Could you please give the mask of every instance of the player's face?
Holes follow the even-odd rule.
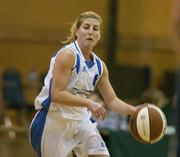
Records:
[[[76,32],[77,39],[79,42],[89,46],[94,47],[100,39],[101,36],[100,31],[100,22],[97,20],[92,18],[88,18],[84,20],[80,27]]]

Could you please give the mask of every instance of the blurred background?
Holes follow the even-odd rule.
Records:
[[[106,62],[109,69],[110,77],[111,82],[118,96],[123,100],[135,105],[141,103],[148,101],[153,103],[162,108],[166,115],[168,122],[168,127],[165,137],[159,142],[152,145],[144,145],[139,143],[132,138],[128,131],[128,117],[124,117],[111,113],[105,122],[99,124],[99,128],[109,148],[112,157],[134,157],[138,156],[147,157],[175,157],[176,145],[176,135],[174,125],[174,115],[175,107],[174,107],[176,83],[177,59],[172,38],[173,31],[171,14],[172,12],[172,0],[153,0],[149,1],[139,0],[75,0],[33,0],[29,1],[17,0],[0,0],[0,81],[0,157],[34,157],[35,155],[28,143],[28,131],[32,118],[35,113],[33,105],[34,99],[40,90],[43,84],[43,79],[49,67],[50,58],[62,47],[61,41],[64,41],[69,33],[71,25],[77,16],[82,12],[91,10],[99,14],[103,20],[103,30],[102,39],[96,47],[94,51]]]

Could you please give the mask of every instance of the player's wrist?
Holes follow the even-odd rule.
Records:
[[[89,110],[91,106],[92,106],[93,102],[92,100],[88,99],[86,99],[85,105]]]
[[[127,108],[127,115],[131,115],[137,108],[132,105],[129,105],[128,103]]]

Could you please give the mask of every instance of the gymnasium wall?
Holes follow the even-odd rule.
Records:
[[[105,44],[107,39],[108,15],[109,0],[94,0],[88,1],[80,0],[76,1],[72,0],[33,0],[29,1],[17,0],[15,1],[11,0],[1,1],[0,12],[0,75],[6,67],[12,66],[17,68],[21,72],[24,82],[27,83],[28,72],[33,66],[39,75],[40,74],[48,69],[50,57],[60,48],[62,40],[65,40],[66,36],[69,32],[71,22],[82,12],[88,10],[93,10],[102,16],[103,20],[103,34],[101,43],[97,45],[96,50],[101,57],[106,60]],[[140,67],[147,65],[152,68],[153,84],[157,86],[165,70],[175,70],[176,66],[176,56],[173,50],[173,47],[171,39],[172,29],[170,17],[171,7],[171,0],[164,1],[160,0],[145,1],[141,0],[118,0],[118,25],[116,26],[118,37],[118,43],[116,53],[116,63],[122,65],[130,65]]]
[[[61,45],[61,41],[65,40],[67,35],[68,35],[71,24],[80,13],[87,10],[93,10],[100,14],[104,17],[106,17],[106,5],[105,1],[101,0],[97,1],[93,0],[91,2],[87,1],[82,1],[76,2],[68,0],[54,0],[50,1],[46,0],[40,0],[38,1],[34,0],[27,2],[20,0],[12,1],[14,0],[2,1],[0,12],[0,51],[0,70],[2,70],[7,66],[13,66],[17,67],[23,73],[24,77],[32,65],[34,66],[38,72],[48,68],[49,62],[50,57],[59,49]],[[106,27],[106,18],[103,18]]]
[[[138,0],[133,1],[129,0],[121,0],[119,4],[119,23],[117,28],[119,35],[119,43],[118,48],[116,54],[116,62],[119,64],[126,64],[134,66],[150,66],[152,70],[152,81],[153,85],[157,86],[160,82],[164,71],[170,70],[174,70],[176,67],[176,60],[177,56],[175,54],[173,47],[172,37],[171,6],[172,1],[170,0],[165,1],[161,0],[144,1],[142,0],[138,1]]]

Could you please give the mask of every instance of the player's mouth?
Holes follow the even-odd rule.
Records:
[[[93,41],[93,39],[91,38],[87,38],[88,41]]]

